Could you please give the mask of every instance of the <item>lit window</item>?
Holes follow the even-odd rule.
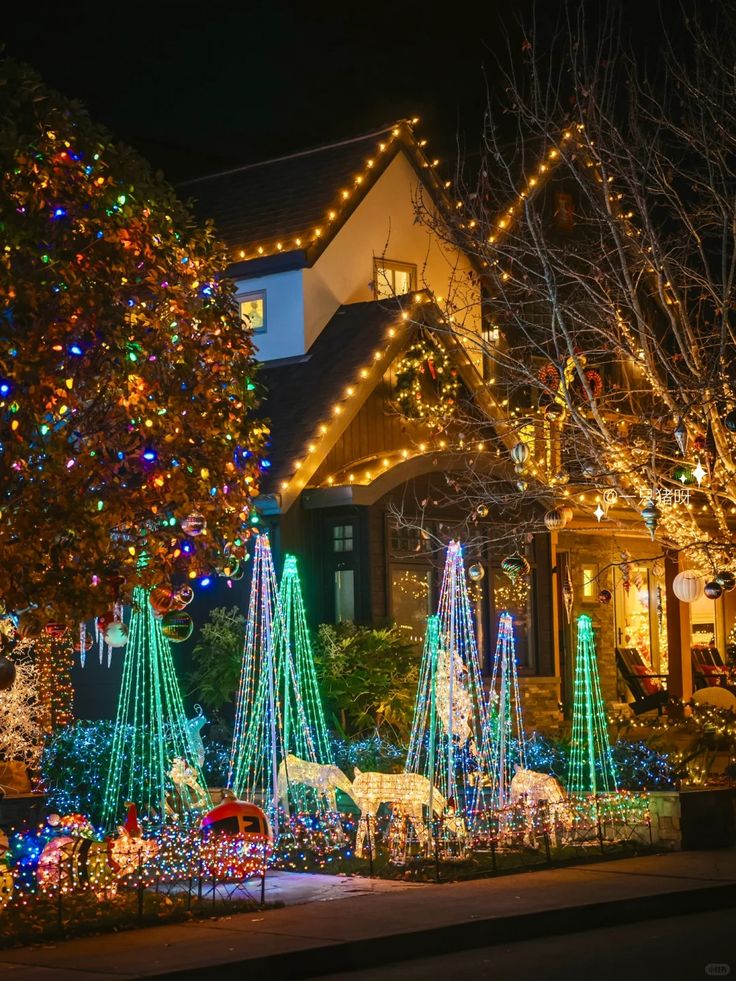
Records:
[[[406,294],[410,292],[416,288],[416,266],[410,264],[380,259],[382,260],[374,260],[374,285],[375,295],[377,299],[389,298]]]
[[[266,291],[260,291],[251,293],[238,295],[237,299],[239,306],[241,319],[252,329],[254,333],[262,333],[266,331]]]
[[[353,552],[353,524],[333,526],[333,552]]]
[[[354,570],[348,570],[335,570],[334,578],[335,622],[354,621]]]

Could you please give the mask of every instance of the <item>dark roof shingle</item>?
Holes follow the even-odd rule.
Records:
[[[272,437],[268,454],[271,466],[262,483],[262,492],[269,493],[275,492],[279,481],[293,472],[293,462],[303,457],[306,446],[314,437],[320,422],[331,418],[333,405],[343,399],[347,380],[355,378],[362,367],[371,360],[372,352],[384,338],[386,329],[400,317],[403,298],[341,305],[320,334],[305,357],[279,365],[265,365],[260,372],[260,379],[268,391],[262,409],[263,415],[269,419]]]
[[[354,190],[356,174],[365,171],[367,160],[374,157],[380,138],[392,132],[393,126],[357,138],[267,161],[248,165],[223,173],[184,182],[180,186],[183,196],[192,198],[195,212],[199,217],[212,219],[219,235],[232,250],[244,250],[283,238],[291,249],[296,236],[313,236],[314,229],[325,225],[329,211],[338,205],[341,189]]]

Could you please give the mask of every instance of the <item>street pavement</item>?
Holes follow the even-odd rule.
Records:
[[[282,908],[67,941],[59,944],[0,951],[0,977],[18,977],[25,981],[162,977],[182,979],[206,978],[224,970],[268,979],[317,977],[432,956],[434,963],[452,952],[497,946],[612,926],[736,906],[736,850],[673,853],[439,885],[279,873],[267,880],[266,897],[292,903]]]

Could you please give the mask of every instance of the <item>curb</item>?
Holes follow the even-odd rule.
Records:
[[[307,949],[205,965],[201,967],[140,976],[185,981],[211,977],[219,968],[231,972],[244,968],[250,976],[295,980],[347,972],[464,950],[532,939],[550,935],[561,935],[599,928],[698,912],[707,912],[736,906],[736,883],[731,882],[718,885],[547,910],[502,917],[482,918],[434,928],[361,939],[335,942]]]

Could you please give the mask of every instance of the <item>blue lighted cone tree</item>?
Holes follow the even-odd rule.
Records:
[[[256,541],[240,683],[230,764],[228,784],[240,797],[257,803],[267,812],[276,833],[280,832],[290,802],[299,815],[310,814],[330,824],[327,802],[306,780],[295,780],[297,774],[289,772],[285,757],[290,753],[316,768],[329,761],[322,713],[310,722],[305,707],[305,688],[308,706],[313,709],[317,691],[311,659],[305,678],[300,672],[305,667],[309,652],[303,649],[301,663],[295,661],[278,592],[268,537],[261,534]],[[279,806],[280,789],[284,791],[281,797],[286,813]],[[293,600],[293,583],[284,588],[289,591]],[[281,789],[279,783],[279,771],[283,773]]]
[[[526,769],[526,752],[513,631],[513,619],[510,613],[503,611],[500,615],[497,643],[490,690],[488,715],[490,722],[486,730],[486,752],[490,761],[492,798],[493,807],[503,807],[509,803],[511,782],[516,764]]]
[[[127,802],[135,803],[141,815],[162,823],[173,811],[183,818],[193,808],[210,804],[199,763],[191,751],[186,718],[169,642],[162,632],[160,620],[155,616],[149,602],[149,591],[137,586],[133,593],[133,604],[123,669],[110,764],[105,787],[102,818],[104,827],[110,830],[124,817]],[[177,760],[182,762],[179,772],[186,781],[174,783],[169,773]]]
[[[486,708],[460,542],[449,544],[441,590],[438,615],[428,619],[423,655],[406,767],[406,771],[423,774],[447,801],[453,802],[457,810],[463,811],[468,825],[473,823],[477,787],[480,780],[488,777],[488,765],[484,750],[484,734],[487,724]]]
[[[591,617],[582,613],[577,619],[577,645],[575,666],[572,735],[567,777],[568,793],[577,796],[616,792],[617,788],[617,776],[610,745],[603,698],[602,698]]]

